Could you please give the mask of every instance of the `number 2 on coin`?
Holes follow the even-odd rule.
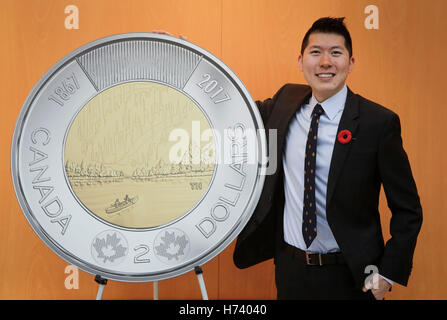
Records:
[[[142,257],[149,253],[149,246],[145,245],[139,245],[134,248],[134,251],[141,251],[134,256],[134,262],[135,264],[140,263],[150,263],[150,259],[148,258],[144,258]]]

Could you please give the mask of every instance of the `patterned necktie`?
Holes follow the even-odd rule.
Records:
[[[307,247],[308,249],[317,234],[315,190],[315,177],[316,161],[317,143],[318,125],[320,116],[324,113],[324,111],[319,103],[314,108],[310,127],[307,139],[305,156],[304,177],[304,186],[302,234]]]

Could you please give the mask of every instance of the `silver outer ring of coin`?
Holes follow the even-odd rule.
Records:
[[[75,50],[56,63],[37,83],[25,101],[18,118],[13,135],[11,155],[11,168],[14,188],[22,211],[33,229],[43,242],[64,260],[89,273],[113,280],[131,282],[156,281],[178,276],[206,263],[215,257],[229,245],[242,230],[250,218],[259,200],[266,172],[266,141],[261,117],[254,102],[245,86],[227,66],[209,52],[187,41],[165,35],[149,33],[130,33],[110,36],[89,43]],[[244,141],[249,141],[244,148],[246,158],[238,154],[230,154],[232,160],[216,164],[213,180],[206,194],[192,211],[171,223],[156,228],[136,229],[117,227],[96,218],[75,197],[66,180],[63,163],[63,152],[67,127],[79,110],[90,100],[101,92],[113,86],[130,81],[151,81],[161,83],[176,89],[193,99],[201,108],[215,130],[228,133],[216,145],[216,156],[223,156],[219,152],[227,142],[243,145]],[[98,243],[112,238],[120,247],[120,255],[103,259],[96,249]],[[72,76],[76,77],[76,89],[72,81],[70,92],[76,91],[59,105],[50,96]],[[168,255],[159,250],[160,243],[167,235],[181,239],[181,250]],[[223,89],[218,96],[204,90],[204,81],[208,78]],[[255,139],[249,139],[254,131],[256,135]]]

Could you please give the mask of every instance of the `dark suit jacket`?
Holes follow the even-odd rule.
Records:
[[[337,132],[346,129],[352,133],[352,140],[346,144],[335,141],[328,180],[326,206],[327,221],[352,273],[358,287],[363,286],[366,275],[365,268],[369,265],[377,266],[380,274],[405,286],[411,273],[413,255],[417,238],[422,222],[422,209],[408,159],[402,145],[400,121],[397,114],[348,90],[346,103]],[[275,174],[266,177],[260,200],[249,222],[238,238],[234,253],[234,261],[237,267],[245,268],[274,257],[283,239],[283,224],[284,194],[282,161],[283,149],[290,121],[300,107],[311,95],[310,87],[303,85],[287,84],[280,89],[273,98],[257,104],[266,128],[266,133],[270,129],[277,129],[277,149],[278,167]],[[384,244],[378,208],[381,184],[383,185],[389,207],[392,213],[390,225],[391,238]]]

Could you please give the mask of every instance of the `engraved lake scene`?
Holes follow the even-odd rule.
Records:
[[[159,83],[142,81],[120,84],[105,90],[88,102],[76,116],[67,132],[64,153],[65,173],[73,192],[82,204],[92,213],[101,219],[124,228],[150,228],[164,225],[181,217],[190,211],[205,194],[210,184],[215,169],[215,143],[210,124],[200,108],[186,95],[168,86]]]

